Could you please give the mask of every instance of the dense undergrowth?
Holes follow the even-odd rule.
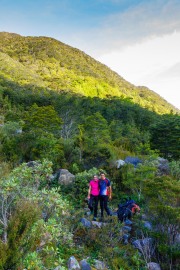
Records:
[[[52,182],[52,163],[47,160],[37,161],[32,168],[25,163],[14,169],[10,170],[7,163],[1,163],[1,180],[0,197],[1,201],[0,228],[1,237],[0,246],[0,269],[53,269],[57,266],[61,266],[61,269],[67,269],[67,262],[70,256],[74,255],[79,260],[86,259],[93,266],[96,259],[104,261],[112,270],[121,269],[146,269],[147,262],[154,261],[160,263],[162,269],[178,269],[179,247],[176,241],[178,235],[179,225],[179,213],[178,209],[179,191],[180,188],[178,179],[174,178],[171,174],[167,176],[157,177],[155,168],[152,174],[152,167],[146,167],[146,173],[142,175],[145,165],[141,165],[137,172],[130,166],[125,166],[118,181],[122,183],[121,191],[115,188],[118,180],[112,176],[113,195],[113,199],[110,206],[114,212],[117,208],[117,203],[125,196],[130,196],[137,201],[141,208],[141,214],[133,217],[133,230],[131,234],[129,245],[124,245],[121,228],[122,224],[118,221],[116,216],[104,218],[107,224],[101,228],[86,228],[80,223],[80,219],[84,217],[86,204],[85,199],[87,195],[88,183],[93,173],[99,170],[96,168],[76,174],[76,179],[73,185],[68,187],[60,186],[57,181]],[[154,248],[155,252],[151,256],[146,254],[141,255],[131,244],[131,239],[141,239],[147,237],[152,237],[154,241]],[[147,215],[148,219],[153,225],[154,230],[149,230],[144,227],[141,218],[143,214]],[[138,173],[140,182],[135,181],[132,186],[127,183],[126,176],[129,172],[129,181]],[[141,187],[141,197],[139,198],[135,185]],[[155,194],[154,190],[159,190]],[[146,180],[143,176],[147,176]]]

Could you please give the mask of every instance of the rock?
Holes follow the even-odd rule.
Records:
[[[88,220],[85,218],[81,218],[80,221],[84,227],[89,228],[93,227],[92,226],[92,223]]]
[[[126,225],[132,225],[133,222],[131,220],[127,219],[124,221],[125,226]]]
[[[81,269],[79,264],[75,257],[73,256],[71,256],[68,261],[68,270],[80,270]]]
[[[98,270],[106,270],[107,268],[104,262],[97,260],[95,260],[95,264],[94,267]]]
[[[22,133],[22,129],[17,129],[16,132],[16,134],[21,134]]]
[[[124,244],[128,244],[129,234],[124,234],[123,237]]]
[[[102,222],[92,221],[92,225],[97,226],[95,227],[101,228],[103,224]]]
[[[91,216],[92,215],[91,211],[87,211],[86,214],[87,216]]]
[[[89,265],[85,259],[84,259],[80,261],[80,265],[82,270],[91,270],[92,269],[90,265]]]
[[[160,265],[154,262],[151,262],[147,263],[148,270],[161,270]]]
[[[57,266],[54,270],[61,270],[63,268],[61,266]]]
[[[46,212],[42,212],[42,217],[46,222],[48,219],[48,213]]]
[[[123,226],[122,229],[124,232],[129,232],[133,229],[129,226]]]
[[[180,233],[178,233],[175,237],[174,243],[178,245],[180,245]]]
[[[29,161],[29,162],[25,164],[29,167],[35,167],[39,165],[39,163],[35,161]]]
[[[68,171],[69,170],[64,169],[60,169],[57,173],[58,177],[58,182],[59,184],[68,185],[73,183],[75,179],[75,176]]]
[[[125,161],[125,163],[134,165],[134,167],[137,167],[138,164],[143,162],[137,157],[133,157],[127,156],[129,157],[126,157],[124,161]]]
[[[157,169],[158,167],[157,175],[159,176],[168,175],[170,173],[169,164],[168,160],[163,158],[158,157],[160,158],[156,159],[158,160],[158,164]]]
[[[145,238],[143,239],[139,239],[132,242],[132,245],[139,250],[142,254],[148,258],[150,258],[153,253],[154,253],[153,240],[152,238]]]
[[[119,168],[125,165],[125,161],[120,159],[116,161],[117,167],[118,168]]]
[[[146,214],[142,214],[141,217],[142,220],[146,221],[148,218]]]
[[[148,221],[144,221],[143,224],[144,227],[149,230],[152,230],[152,224]]]

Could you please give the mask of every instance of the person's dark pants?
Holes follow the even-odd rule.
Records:
[[[102,218],[103,216],[104,209],[106,211],[107,215],[110,215],[110,210],[107,205],[108,203],[108,196],[106,195],[100,195],[99,197],[100,201],[101,215]]]
[[[89,203],[88,206],[92,213],[94,210],[94,217],[97,217],[97,213],[98,205],[99,196],[90,195]]]

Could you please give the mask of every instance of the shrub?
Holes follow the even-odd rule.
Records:
[[[176,160],[178,161],[172,161],[169,163],[170,171],[171,175],[176,179],[179,180],[180,178],[180,160]]]
[[[33,237],[32,238],[30,233],[33,225],[40,217],[40,211],[37,205],[31,202],[27,201],[19,201],[17,205],[16,204],[16,209],[10,219],[7,231],[8,235],[8,239],[7,246],[3,245],[6,251],[6,260],[4,263],[4,269],[12,269],[16,268],[21,260],[30,250],[34,250],[36,248],[37,242],[37,241],[41,241],[37,235]]]

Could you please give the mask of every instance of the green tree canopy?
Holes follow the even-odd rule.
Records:
[[[55,134],[60,134],[61,127],[62,121],[60,117],[58,115],[53,106],[45,106],[39,107],[39,106],[35,104],[30,107],[29,111],[25,113],[24,120],[25,121],[24,130],[29,130],[33,129],[36,130],[40,130]]]
[[[175,159],[179,159],[180,155],[180,116],[176,115],[166,115],[161,118],[161,120],[151,127],[151,145],[153,149],[158,149],[162,155],[166,158]]]

